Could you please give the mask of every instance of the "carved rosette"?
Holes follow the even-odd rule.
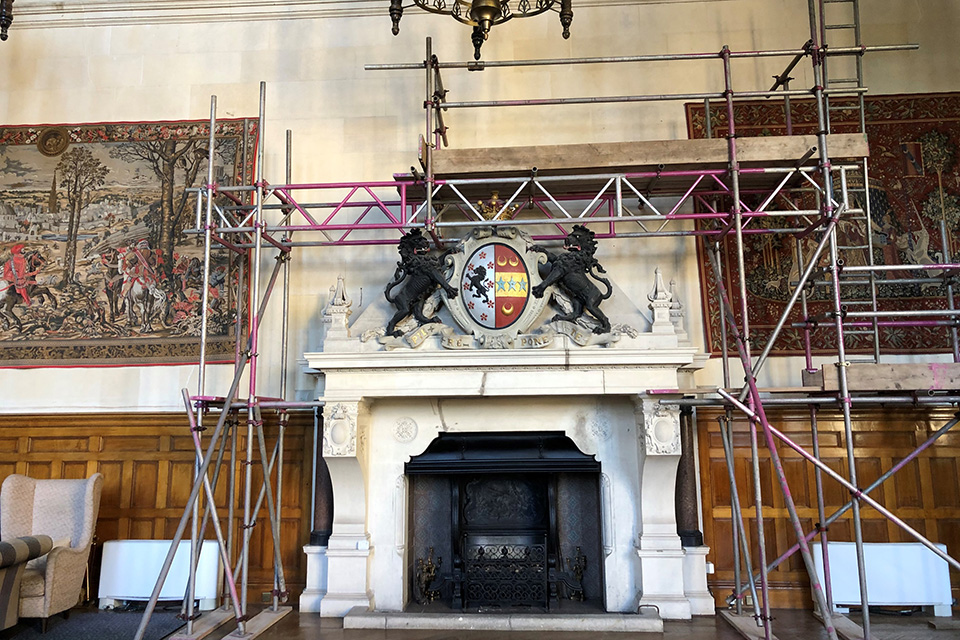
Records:
[[[612,430],[609,420],[603,415],[598,413],[593,416],[588,425],[589,432],[597,442],[601,442],[606,441],[610,438]]]
[[[324,408],[323,455],[327,457],[356,457],[358,450],[358,426],[359,403],[338,403]]]
[[[394,436],[397,441],[401,443],[408,443],[414,440],[418,433],[418,425],[412,418],[404,417],[397,420],[394,429]]]
[[[646,455],[680,455],[681,451],[679,405],[662,405],[659,401],[645,398],[636,403],[638,426],[638,433],[643,436]]]

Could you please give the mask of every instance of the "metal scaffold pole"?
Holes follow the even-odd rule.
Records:
[[[832,168],[827,139],[829,127],[825,69],[823,65],[824,59],[820,52],[825,48],[824,0],[809,0],[811,38],[814,42],[812,60],[818,125],[818,139],[820,150],[823,196],[821,201],[823,218],[838,220],[842,212],[834,209]],[[837,248],[835,225],[830,232],[830,271],[833,281],[833,296],[836,330],[837,367],[843,416],[849,480],[852,485],[857,486],[857,476],[846,367],[848,363],[846,357],[840,299],[841,293],[838,265],[839,256]],[[862,624],[864,636],[867,640],[871,638],[869,606],[859,503],[855,502],[853,508],[853,523],[859,579],[862,610]],[[832,612],[825,600],[819,604],[825,622]],[[845,181],[842,185],[843,195],[843,208],[848,207],[846,185]],[[816,29],[818,12],[820,17],[820,30]]]

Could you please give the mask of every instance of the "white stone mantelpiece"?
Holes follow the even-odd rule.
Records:
[[[325,616],[343,616],[353,605],[382,612],[402,612],[410,599],[412,552],[409,542],[409,487],[404,466],[443,433],[562,432],[583,452],[599,461],[601,582],[603,601],[607,612],[635,613],[646,605],[654,605],[662,618],[687,618],[702,611],[706,582],[704,554],[686,554],[678,537],[674,496],[681,448],[679,406],[668,402],[680,387],[690,385],[690,372],[703,365],[697,349],[687,342],[675,294],[668,290],[658,268],[646,314],[609,283],[606,311],[612,320],[604,333],[597,319],[581,317],[576,321],[549,319],[564,303],[561,291],[528,303],[514,323],[496,329],[472,324],[463,306],[468,292],[473,291],[472,304],[495,304],[478,296],[468,276],[458,276],[456,255],[453,279],[463,278],[461,295],[452,301],[437,293],[424,304],[437,322],[420,325],[409,319],[399,325],[397,334],[385,335],[385,326],[395,312],[383,298],[371,303],[348,328],[351,302],[340,277],[323,314],[323,351],[304,354],[305,372],[317,377],[317,396],[325,402],[322,453],[329,469],[334,495],[333,528],[326,554],[327,587],[313,586],[307,606]],[[498,230],[496,240],[526,264],[530,292],[539,282],[540,252],[531,258],[530,239],[518,230]],[[461,241],[463,256],[479,254],[493,238],[490,230],[475,230]]]
[[[329,578],[318,608],[323,616],[342,616],[354,605],[384,611],[402,611],[408,602],[407,507],[404,462],[421,453],[441,432],[562,431],[585,453],[595,455],[602,466],[601,495],[605,604],[609,612],[635,612],[639,604],[655,604],[664,618],[689,618],[695,609],[686,594],[685,555],[677,535],[673,494],[680,451],[678,410],[647,394],[648,389],[677,389],[679,369],[693,366],[696,349],[676,346],[664,349],[627,349],[617,348],[524,350],[402,351],[367,353],[305,353],[309,370],[320,378],[324,411],[323,451],[334,487],[334,525],[327,556]]]
[[[669,349],[547,349],[539,350],[415,351],[411,350],[367,353],[305,353],[304,358],[311,373],[323,374],[321,395],[328,403],[343,399],[355,402],[357,398],[406,397],[428,388],[429,395],[439,397],[479,397],[541,395],[545,396],[595,394],[632,396],[650,389],[676,389],[678,368],[692,366],[696,349],[689,347],[674,347]]]

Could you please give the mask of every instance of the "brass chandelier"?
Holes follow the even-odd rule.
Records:
[[[13,20],[13,12],[12,7],[14,0],[0,0],[0,41],[6,41],[8,38],[8,30]]]
[[[570,35],[570,26],[573,19],[572,0],[414,0],[414,4],[404,7],[401,0],[391,0],[390,13],[393,24],[392,31],[395,36],[399,33],[399,23],[405,8],[415,6],[428,12],[452,16],[457,21],[473,27],[472,40],[475,48],[474,59],[480,60],[480,47],[487,38],[492,27],[516,17],[522,18],[535,16],[552,10],[558,12],[563,30],[563,36],[566,40]]]

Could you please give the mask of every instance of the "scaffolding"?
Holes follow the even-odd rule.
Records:
[[[290,609],[281,606],[287,595],[279,545],[279,510],[283,468],[283,434],[288,409],[317,409],[323,402],[289,402],[286,381],[289,264],[293,248],[396,244],[399,232],[423,228],[440,248],[453,240],[460,229],[481,226],[531,226],[535,240],[546,242],[563,238],[569,225],[585,224],[599,230],[597,239],[678,236],[704,243],[721,313],[722,388],[685,390],[684,406],[722,406],[721,432],[732,497],[735,587],[728,601],[737,620],[748,619],[772,639],[768,572],[799,550],[810,579],[814,600],[829,638],[838,637],[829,580],[820,583],[809,542],[820,537],[825,573],[829,577],[827,525],[852,510],[861,592],[864,638],[871,638],[860,515],[861,504],[874,508],[954,568],[959,563],[868,494],[960,421],[954,418],[866,489],[858,485],[852,439],[852,407],[869,404],[955,405],[960,397],[947,389],[933,389],[929,395],[862,393],[851,389],[845,338],[853,330],[872,334],[874,365],[881,363],[879,331],[884,327],[949,327],[954,362],[960,362],[953,278],[960,269],[945,247],[943,263],[905,267],[928,272],[928,277],[898,281],[944,285],[948,307],[940,311],[885,311],[879,306],[877,273],[892,267],[874,264],[872,233],[867,232],[868,265],[845,266],[837,232],[840,221],[862,221],[871,229],[867,152],[853,137],[831,132],[831,112],[857,109],[861,136],[865,131],[862,57],[868,53],[916,49],[916,45],[865,46],[861,40],[859,0],[807,0],[810,38],[798,49],[674,54],[491,62],[440,62],[428,37],[423,62],[366,66],[371,71],[421,70],[424,74],[424,132],[420,141],[422,170],[377,182],[291,183],[290,131],[287,135],[287,170],[284,184],[270,185],[263,177],[263,145],[259,146],[253,185],[216,185],[213,177],[216,98],[211,99],[208,183],[197,189],[195,226],[186,232],[203,239],[204,263],[200,372],[197,393],[181,392],[197,454],[195,480],[165,563],[135,638],[141,640],[179,543],[191,523],[192,567],[184,607],[188,638],[203,637],[210,625],[194,624],[193,579],[201,539],[212,524],[223,562],[228,606],[217,612],[216,625],[235,618],[235,637],[257,635]],[[722,145],[714,160],[688,164],[641,161],[552,174],[534,167],[479,178],[455,173],[455,152],[441,152],[448,139],[444,114],[450,109],[654,102],[704,102],[707,136],[712,139],[711,104],[719,104],[726,117],[725,140],[702,141]],[[532,66],[714,61],[722,68],[724,90],[719,92],[449,102],[441,72]],[[225,395],[209,395],[205,379],[209,284],[213,249],[238,255],[250,281],[248,338],[238,333],[234,379]],[[758,357],[752,345],[743,239],[753,234],[790,235],[799,246],[800,273],[787,304]],[[767,558],[760,476],[760,437],[770,457],[798,541],[772,564],[753,567],[733,464],[733,415],[749,420],[758,558]],[[757,379],[797,305],[801,307],[805,355],[805,375],[814,375],[811,333],[830,329],[835,337],[836,386],[813,393],[785,393],[758,387]],[[774,156],[752,155],[749,140],[737,138],[736,101],[757,98],[783,99],[788,142]],[[265,501],[271,528],[275,566],[271,608],[255,616],[248,615],[247,594],[251,529]],[[262,318],[281,274],[283,282],[279,397],[263,398],[258,367]],[[778,441],[814,466],[820,524],[813,532],[803,530],[777,450]],[[850,475],[844,477],[821,461],[816,434],[819,409],[830,406],[841,409]],[[783,58],[790,61],[769,90],[735,91],[731,62],[743,58]],[[811,453],[771,425],[764,408],[783,405],[808,406],[814,438]],[[242,537],[233,532],[237,428],[246,419]],[[790,105],[793,98],[813,99],[818,121],[815,136],[794,136]],[[851,492],[852,499],[834,515],[824,513],[823,473]],[[263,409],[280,410],[279,436],[269,456],[263,426]],[[221,531],[214,492],[225,474],[228,478],[228,532]],[[792,90],[790,73],[805,59],[813,66],[813,87]],[[808,312],[810,293],[818,287],[830,292],[830,312],[816,316]],[[732,245],[734,293],[727,290],[724,271],[726,246]],[[732,386],[731,361],[741,363],[746,379],[740,388]],[[251,489],[253,465],[262,468],[263,484],[255,500]],[[828,47],[827,33],[852,33],[852,42]],[[202,421],[212,413],[218,417],[204,448]],[[852,300],[843,292],[867,285],[871,294],[864,300]],[[261,84],[259,135],[264,131],[265,85]],[[815,251],[806,255],[799,244],[808,237],[817,241]],[[838,18],[828,5],[851,8],[850,18]],[[269,254],[278,260],[267,278],[261,270]],[[228,474],[221,473],[228,441],[232,443]],[[776,219],[781,226],[750,226],[757,219]],[[748,594],[752,603],[752,616],[742,614]],[[242,296],[238,296],[237,318],[244,318]],[[866,310],[851,311],[850,302],[862,304]],[[247,396],[237,393],[246,378]],[[502,200],[489,194],[510,194]]]

